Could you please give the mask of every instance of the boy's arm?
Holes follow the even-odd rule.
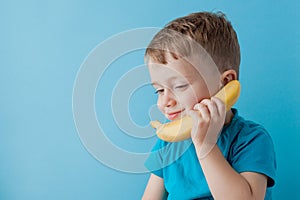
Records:
[[[190,114],[194,122],[194,126],[191,134],[198,158],[203,171],[212,194],[215,199],[220,199],[224,200],[228,199],[232,200],[249,199],[264,199],[267,185],[267,176],[253,172],[245,172],[240,174],[233,169],[224,157],[218,146],[216,145],[218,134],[223,126],[226,117],[225,106],[223,102],[216,98],[211,98],[211,100],[205,99],[200,103],[195,105],[194,110],[191,111]]]
[[[143,200],[161,200],[165,199],[166,193],[164,186],[164,180],[160,177],[153,174],[151,174],[147,185],[143,196],[142,199]]]
[[[248,199],[263,200],[265,196],[267,184],[267,177],[261,174],[253,172],[246,172],[239,174],[232,168],[224,157],[217,145],[215,145],[211,152],[204,158],[199,161],[201,165],[202,169],[204,173],[211,192],[215,199],[220,199],[224,200],[228,199],[232,200],[239,199]]]

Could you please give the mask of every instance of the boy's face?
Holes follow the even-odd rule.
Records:
[[[158,107],[163,114],[170,120],[174,120],[182,117],[186,115],[188,110],[193,109],[194,105],[202,100],[202,99],[210,97],[208,89],[205,82],[201,76],[195,68],[188,62],[183,59],[169,59],[167,64],[159,64],[151,62],[151,58],[148,63],[148,67],[153,87],[155,88],[158,95],[157,103]]]

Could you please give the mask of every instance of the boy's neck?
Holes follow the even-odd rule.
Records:
[[[231,121],[234,116],[234,115],[231,109],[228,111],[227,110],[225,121],[225,125],[228,125]]]

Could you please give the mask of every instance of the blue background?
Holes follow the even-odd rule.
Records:
[[[118,0],[104,1],[74,1],[68,0],[56,1],[17,1],[0,1],[0,63],[0,93],[0,131],[1,135],[0,154],[0,199],[140,199],[147,181],[149,174],[133,174],[121,172],[110,168],[100,163],[86,150],[77,133],[72,114],[72,97],[73,85],[80,66],[91,50],[98,44],[113,35],[133,28],[150,27],[161,27],[174,18],[198,11],[224,11],[238,33],[242,54],[241,73],[242,93],[237,106],[243,116],[263,124],[269,131],[274,141],[278,161],[277,182],[274,191],[274,199],[294,199],[298,196],[300,173],[300,158],[299,154],[300,134],[299,77],[300,42],[299,13],[300,3],[296,0],[286,2],[277,0],[267,1],[217,1],[191,0],[167,1],[153,0],[143,1],[139,0],[125,1]],[[144,116],[148,108],[143,103],[144,96],[137,92],[129,105],[129,109],[134,119],[141,119],[142,126],[148,119]],[[156,97],[152,94],[147,97],[146,105],[151,105]],[[131,58],[140,59],[134,65],[142,63],[141,53]],[[135,104],[139,108],[135,113],[132,105]],[[113,127],[113,122],[107,120],[106,124]],[[101,103],[97,102],[96,107],[101,108]],[[131,142],[129,146],[135,146],[135,142]],[[99,117],[104,115],[98,112]],[[127,59],[127,63],[133,60]]]

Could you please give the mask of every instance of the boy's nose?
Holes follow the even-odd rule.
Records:
[[[164,95],[162,97],[162,102],[161,102],[163,107],[171,107],[176,105],[176,99],[175,99],[173,94],[169,91],[165,91]]]

